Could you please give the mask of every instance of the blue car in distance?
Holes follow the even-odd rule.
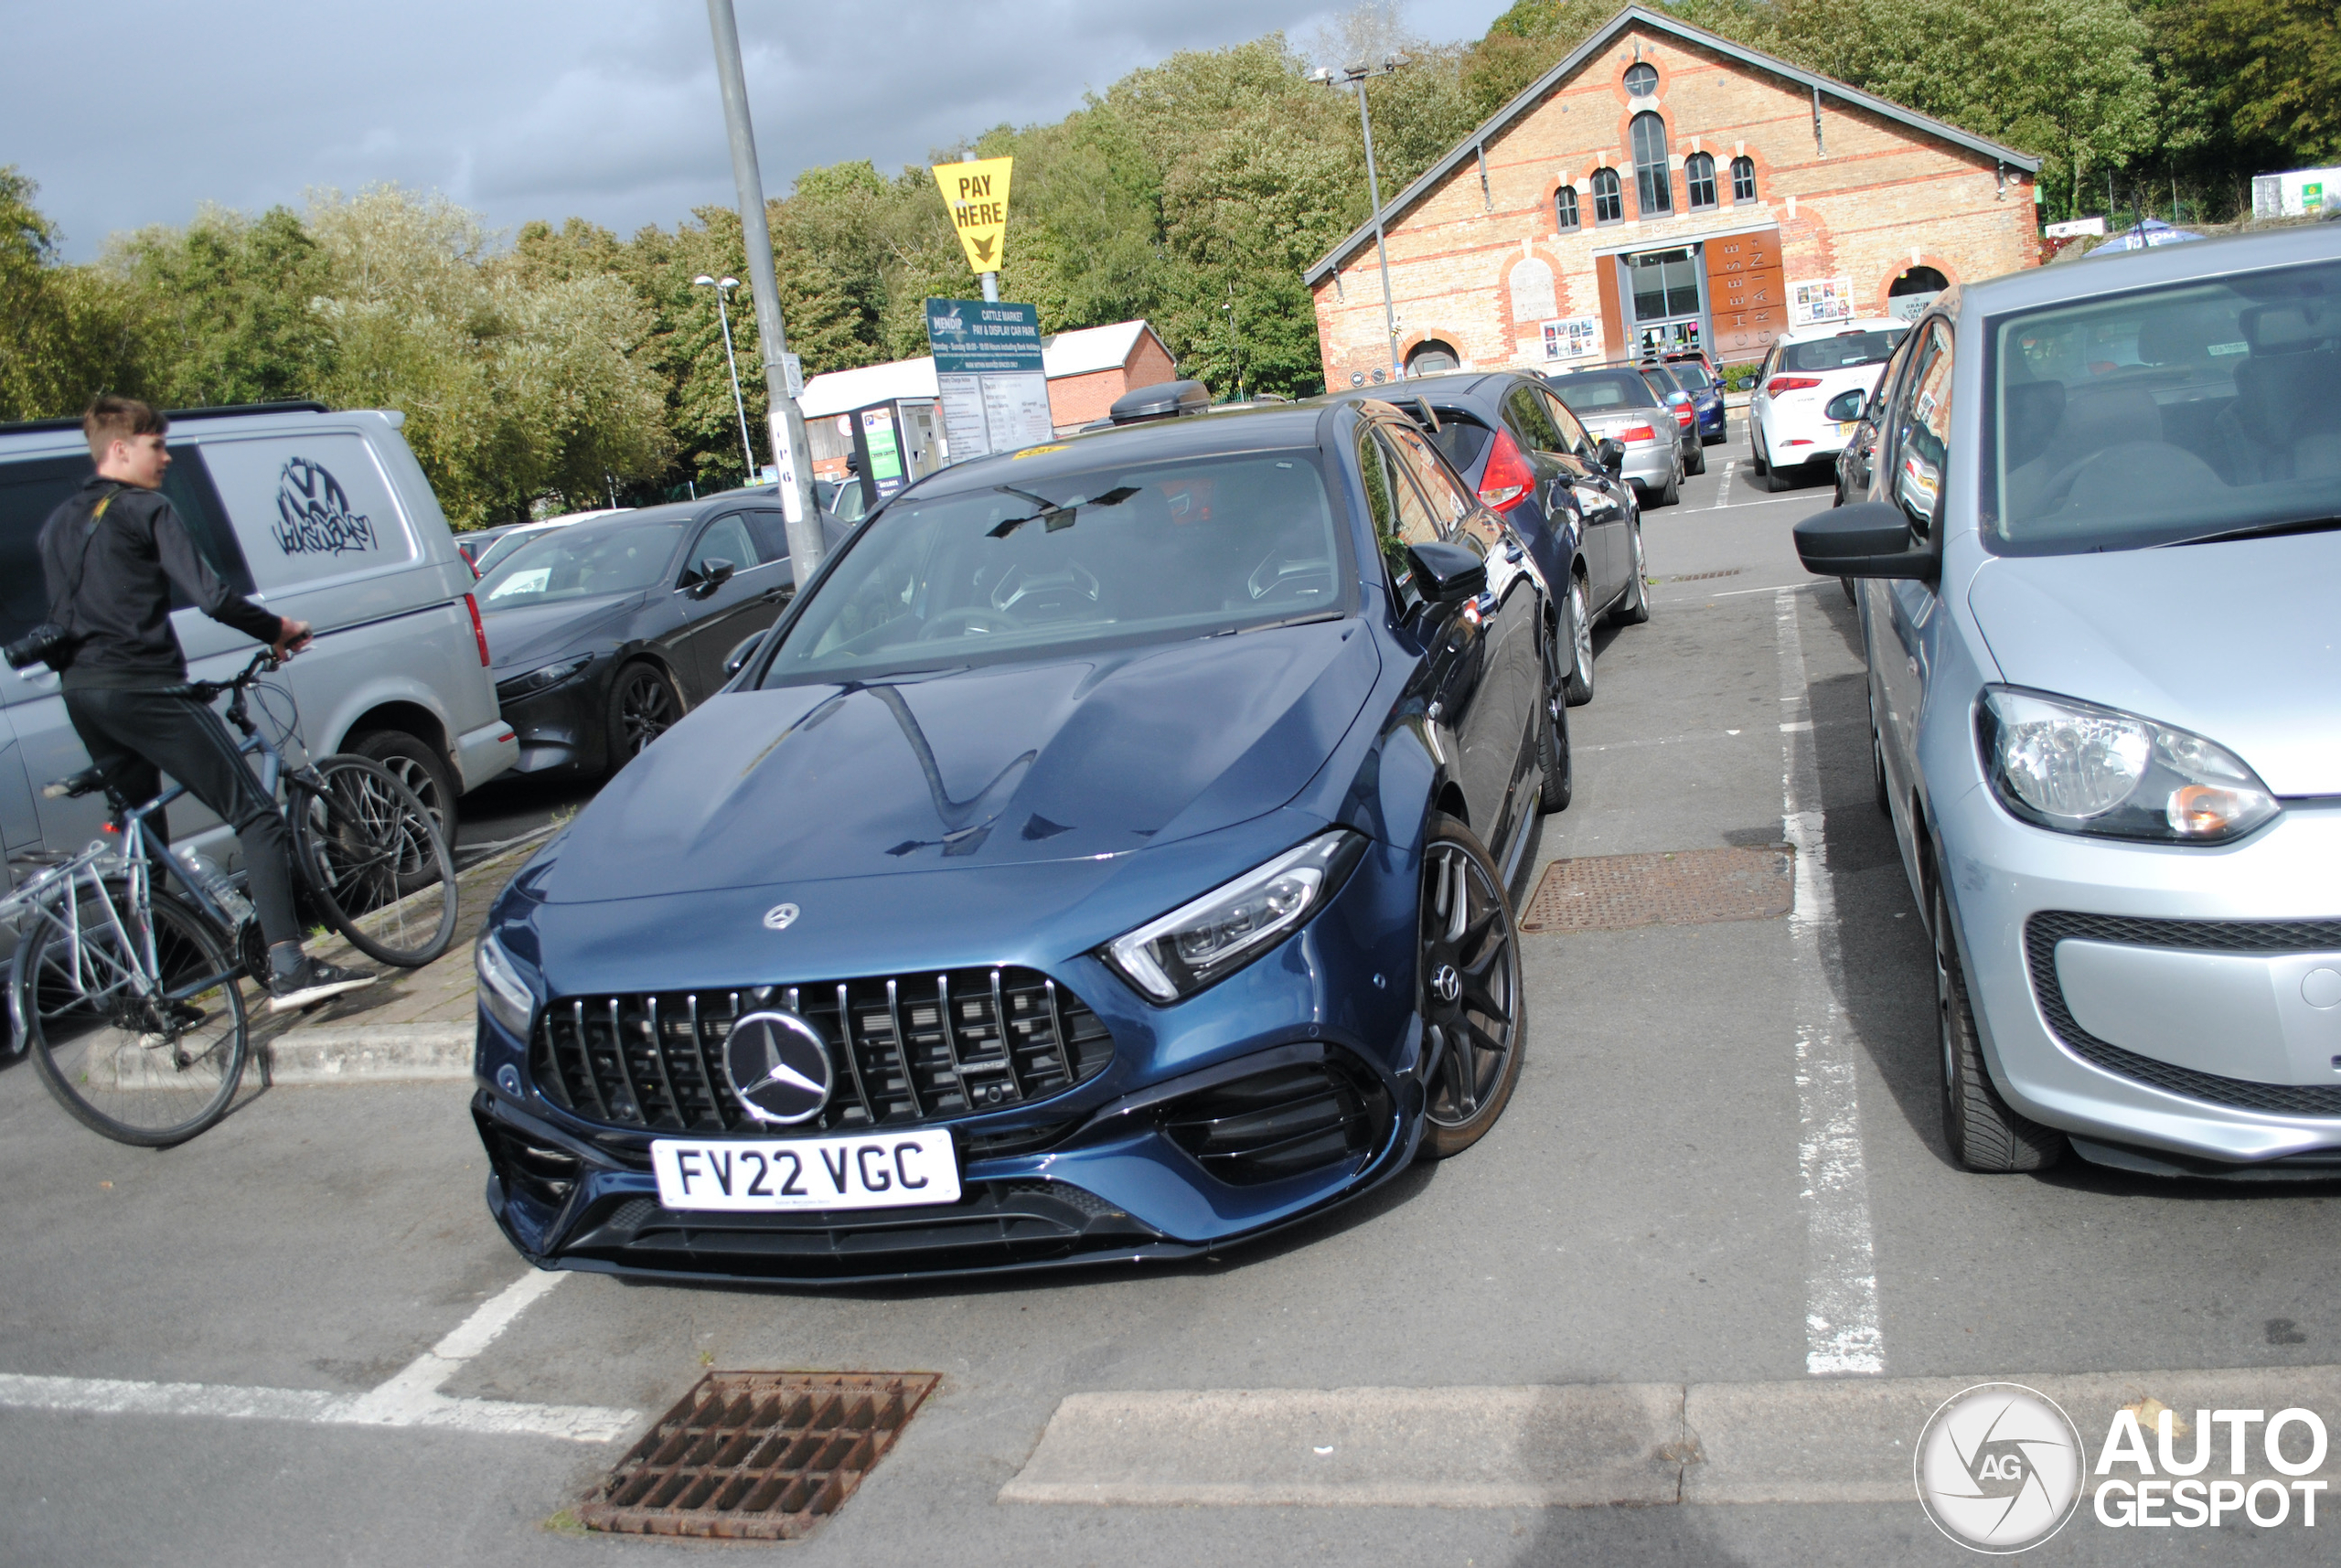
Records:
[[[476,1118],[489,1157],[488,1206],[515,1247],[539,1264],[664,1276],[818,1283],[1192,1254],[1286,1224],[1369,1189],[1417,1157],[1459,1154],[1495,1124],[1517,1082],[1526,1019],[1509,899],[1540,812],[1567,791],[1566,716],[1542,583],[1521,541],[1395,409],[1369,401],[1161,418],[947,468],[891,499],[834,554],[727,687],[644,751],[497,899],[481,941]]]

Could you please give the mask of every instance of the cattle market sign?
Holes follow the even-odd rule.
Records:
[[[952,462],[1049,441],[1053,431],[1037,309],[1033,304],[929,298],[925,304],[946,439]]]

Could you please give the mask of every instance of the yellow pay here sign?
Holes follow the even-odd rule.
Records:
[[[978,274],[1000,271],[1013,157],[999,157],[933,166],[933,172],[973,272]]]

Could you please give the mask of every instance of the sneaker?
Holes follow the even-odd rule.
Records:
[[[289,977],[272,973],[266,983],[272,1013],[279,1013],[313,1005],[337,995],[373,984],[378,976],[370,973],[339,967],[305,955],[299,969]]]

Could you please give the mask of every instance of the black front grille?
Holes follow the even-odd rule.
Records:
[[[1249,1185],[1303,1173],[1367,1153],[1378,1144],[1390,1118],[1388,1093],[1367,1074],[1331,1057],[1318,1061],[1275,1068],[1170,1101],[1160,1113],[1163,1131],[1216,1178],[1230,1184]]]
[[[2341,1116],[2341,1085],[2282,1085],[2203,1072],[2132,1052],[2091,1034],[2073,1018],[2065,1002],[2054,964],[2057,944],[2069,938],[2185,950],[2265,954],[2341,950],[2341,921],[2255,923],[2137,919],[2048,911],[2031,916],[2025,930],[2027,964],[2041,1009],[2053,1032],[2074,1054],[2105,1070],[2169,1092],[2217,1104],[2278,1115]]]
[[[582,1118],[618,1127],[672,1132],[757,1130],[724,1075],[722,1050],[733,1020],[759,1010],[786,1008],[804,1018],[823,1037],[830,1054],[832,1094],[820,1115],[793,1130],[810,1133],[950,1119],[1043,1099],[1097,1075],[1112,1058],[1112,1039],[1100,1019],[1068,989],[1030,968],[1000,967],[733,989],[559,997],[541,1013],[532,1040],[530,1064],[536,1084],[554,1104]]]

